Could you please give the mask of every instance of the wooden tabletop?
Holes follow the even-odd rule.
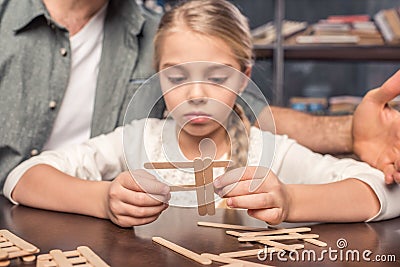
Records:
[[[238,242],[236,238],[225,234],[225,230],[213,228],[196,226],[198,221],[208,221],[221,223],[240,224],[259,227],[266,227],[264,223],[249,217],[245,211],[217,209],[217,215],[200,217],[195,209],[169,207],[160,217],[157,221],[148,225],[131,228],[120,228],[109,221],[85,216],[39,210],[22,206],[13,206],[4,197],[0,197],[0,229],[7,229],[22,238],[40,248],[40,254],[47,253],[53,249],[60,249],[64,251],[73,250],[80,246],[88,246],[110,265],[115,267],[138,266],[203,266],[151,241],[151,237],[159,236],[198,253],[218,253],[250,249],[263,248],[255,244]],[[376,223],[328,224],[319,224],[311,225],[312,233],[319,234],[321,240],[327,243],[328,247],[322,248],[306,243],[304,256],[302,261],[302,250],[298,250],[299,261],[291,260],[297,255],[293,254],[291,259],[289,254],[273,257],[273,261],[260,261],[255,257],[241,258],[249,261],[278,266],[400,266],[400,218]],[[26,267],[35,266],[34,262],[29,264],[13,259],[10,266],[22,266]],[[306,259],[311,253],[315,253],[317,259],[311,262]],[[389,260],[392,262],[372,262],[376,258]],[[293,227],[307,224],[284,224],[283,227]],[[338,249],[338,240],[343,241],[340,246],[346,243],[348,246]],[[360,255],[359,261],[352,260],[352,255]],[[219,266],[222,264],[214,263],[210,266]],[[363,259],[363,254],[366,260],[371,259],[369,263]]]

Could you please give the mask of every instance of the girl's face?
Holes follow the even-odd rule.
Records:
[[[171,115],[183,129],[187,133],[194,136],[206,136],[224,125],[235,103],[237,95],[244,87],[247,80],[245,75],[240,72],[240,66],[233,54],[231,48],[221,39],[198,34],[186,29],[181,29],[170,33],[164,37],[160,53],[160,80],[166,105]]]

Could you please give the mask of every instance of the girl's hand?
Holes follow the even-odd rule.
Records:
[[[290,198],[286,187],[270,169],[258,166],[256,167],[244,167],[235,169],[227,172],[223,175],[215,179],[214,184],[216,189],[216,193],[223,197],[227,198],[227,205],[232,208],[239,208],[248,209],[248,214],[253,217],[265,221],[270,224],[278,224],[286,220],[289,212],[290,202]]]
[[[157,219],[160,214],[168,207],[168,203],[170,196],[170,190],[168,186],[156,180],[154,176],[144,170],[136,170],[132,172],[133,178],[129,172],[124,172],[119,175],[112,181],[107,194],[106,205],[107,215],[110,220],[116,224],[123,227],[128,227],[150,223]]]

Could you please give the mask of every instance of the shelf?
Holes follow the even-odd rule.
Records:
[[[321,45],[316,44],[316,45],[283,45],[284,59],[291,60],[311,60],[316,61],[320,60],[339,61],[400,61],[400,46],[395,46],[357,45]],[[272,44],[267,46],[255,46],[255,55],[257,59],[271,59],[273,56],[273,52],[274,48]]]

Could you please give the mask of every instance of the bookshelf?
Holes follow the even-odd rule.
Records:
[[[285,16],[285,0],[274,0],[274,21],[277,33],[275,43],[267,45],[259,45],[255,46],[254,52],[257,59],[268,59],[272,60],[273,93],[272,104],[282,106],[284,103],[284,82],[285,62],[293,60],[308,61],[327,61],[344,62],[348,61],[355,62],[369,61],[390,62],[396,62],[400,61],[400,45],[379,45],[368,43],[361,43],[356,45],[352,44],[296,44],[295,39],[296,35],[283,41],[283,36],[280,34]]]
[[[386,45],[380,46],[368,45],[290,45],[284,44],[282,48],[284,55],[283,54],[285,60],[311,60],[316,61],[320,60],[341,61],[386,61],[391,62],[400,61],[400,46],[390,46]],[[272,44],[267,46],[255,46],[255,57],[262,59],[272,59],[274,54],[274,47]]]

